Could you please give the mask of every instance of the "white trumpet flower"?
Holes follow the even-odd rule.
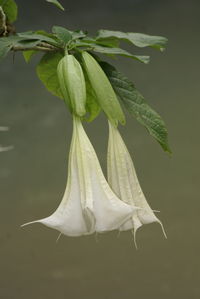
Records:
[[[57,210],[50,216],[43,219],[28,223],[27,224],[38,222],[55,229],[68,236],[78,236],[88,234],[95,232],[103,232],[118,229],[124,223],[131,218],[136,209],[136,208],[129,205],[121,201],[114,193],[111,189],[106,180],[101,169],[99,162],[93,147],[88,138],[84,130],[80,119],[74,116],[73,119],[73,133],[69,157],[68,170],[68,180],[64,196]]]
[[[164,234],[166,238],[166,235],[163,226],[160,220],[157,218],[147,202],[139,183],[133,163],[133,162],[126,146],[117,128],[115,128],[109,121],[109,136],[108,147],[107,164],[108,182],[112,189],[121,200],[126,203],[135,207],[140,208],[135,214],[120,227],[120,231],[134,229],[134,238],[136,235],[136,230],[144,224],[146,224],[157,222],[161,225]]]

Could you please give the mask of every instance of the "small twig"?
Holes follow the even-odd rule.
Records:
[[[39,45],[42,47],[47,48],[54,50],[57,50],[57,47],[54,46],[45,42],[41,42]]]
[[[35,46],[29,48],[22,46],[16,45],[18,46],[13,46],[12,49],[14,51],[23,51],[32,50],[36,51],[51,52],[57,52],[61,50],[61,49],[47,43],[41,42],[41,43]]]
[[[30,47],[30,48],[18,46],[13,46],[11,50],[16,51],[25,51],[29,50],[42,51],[46,52],[57,51],[57,49],[46,48],[39,46]]]

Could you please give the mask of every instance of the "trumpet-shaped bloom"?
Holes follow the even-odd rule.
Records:
[[[121,201],[114,193],[111,189],[106,180],[101,169],[99,162],[93,147],[88,138],[84,130],[80,119],[74,116],[73,121],[73,133],[69,156],[68,171],[68,179],[66,189],[62,200],[56,211],[49,217],[39,220],[33,221],[41,223],[47,226],[58,230],[63,234],[70,236],[78,236],[95,232],[102,232],[117,229],[124,223],[131,218],[136,209],[136,208],[129,205]]]
[[[139,183],[133,163],[133,162],[124,142],[123,141],[118,130],[109,122],[109,133],[107,166],[108,178],[108,182],[113,190],[122,201],[133,206],[140,208],[134,213],[132,217],[123,224],[120,228],[121,231],[126,230],[133,229],[135,235],[138,228],[144,224],[148,224],[154,222],[159,222],[163,230],[164,235],[166,236],[164,231],[163,226],[159,219],[157,218],[147,202]]]

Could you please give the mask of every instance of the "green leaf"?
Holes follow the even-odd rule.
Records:
[[[19,47],[26,48],[27,50],[31,48],[36,46],[43,41],[49,42],[48,43],[58,47],[58,42],[53,38],[48,37],[41,34],[35,34],[32,32],[26,32],[24,33],[20,33],[16,35],[7,37],[4,37],[0,38],[0,60],[4,58],[10,50],[14,47]]]
[[[6,43],[3,43],[0,39],[0,61],[4,59],[5,58],[7,54],[10,50],[12,47],[12,46]]]
[[[128,32],[128,33],[117,31],[103,30],[99,30],[96,39],[98,41],[103,39],[103,40],[107,39],[114,38],[118,40],[124,40],[129,42],[138,47],[145,47],[149,46],[157,49],[162,50],[166,47],[167,39],[167,38],[160,36],[154,36],[145,34]]]
[[[0,0],[0,5],[2,8],[7,18],[10,23],[13,23],[17,18],[18,9],[15,1],[13,0]]]
[[[119,46],[119,41],[115,38],[109,38],[98,40],[95,39],[90,37],[87,37],[83,39],[83,42],[91,43],[93,44],[100,45],[113,48],[118,48]]]
[[[116,70],[113,66],[105,62],[101,62],[101,66],[108,77],[115,91],[119,97],[130,114],[136,118],[149,132],[159,143],[165,151],[171,153],[168,143],[168,135],[166,127],[164,122],[157,112],[156,112],[145,102],[144,98],[140,93],[135,87],[133,83],[121,73]]]
[[[39,78],[43,83],[48,90],[54,95],[59,97],[59,98],[63,99],[62,93],[61,92],[57,74],[57,67],[60,60],[62,59],[63,55],[62,55],[59,53],[47,53],[46,55],[45,53],[38,65],[36,70]]]
[[[28,51],[23,51],[23,55],[26,62],[29,63],[31,59],[33,56],[34,55],[39,52],[36,50],[26,50]]]
[[[52,31],[61,42],[65,45],[71,40],[72,40],[72,36],[70,32],[71,31],[69,31],[66,29],[62,27],[58,26],[53,26]]]
[[[118,55],[131,58],[135,60],[137,60],[143,63],[147,64],[149,61],[149,56],[146,56],[134,55],[130,53],[125,50],[118,48],[113,48],[105,47],[97,45],[92,45],[92,51],[104,54],[113,55]]]
[[[8,37],[4,37],[0,38],[0,61],[4,58],[5,58],[8,53],[12,48],[13,46],[17,45],[17,44],[21,39],[20,37],[14,36],[10,36]]]
[[[55,0],[45,0],[48,2],[53,4],[59,8],[60,9],[64,11],[65,10],[63,6],[61,5],[59,1]]]
[[[56,41],[55,37],[50,37],[48,33],[47,35],[46,33],[42,31],[37,31],[41,33],[39,33],[31,31],[27,31],[29,32],[18,33],[17,36],[22,38],[20,39],[23,40],[38,40],[40,42],[46,42],[50,44],[55,46],[59,46],[59,44],[57,40]]]
[[[106,39],[96,40],[96,43],[104,46],[116,48],[119,48],[119,40],[118,40],[114,38],[108,38]]]
[[[49,33],[43,30],[38,30],[34,32],[34,34],[38,34],[43,36],[48,37],[52,40],[54,40],[56,42],[58,40],[57,37],[56,37],[51,33]]]
[[[28,49],[32,48],[36,46],[40,43],[40,40],[35,40],[29,39],[31,40],[21,40],[14,45]]]
[[[86,37],[87,33],[81,30],[78,30],[74,31],[68,31],[71,33],[73,41],[74,40],[76,40],[77,39]]]
[[[31,48],[36,46],[43,41],[44,41],[55,46],[59,47],[59,43],[55,40],[55,37],[53,38],[50,37],[42,34],[36,34],[33,32],[27,32],[23,33],[20,33],[16,35],[7,37],[4,37],[0,38],[0,60],[2,60],[13,47],[16,46],[26,48],[27,50]]]
[[[76,46],[81,47],[86,47],[87,49],[95,52],[104,54],[109,55],[118,55],[128,57],[146,64],[148,63],[150,59],[149,56],[146,56],[134,55],[120,48],[116,48],[106,47],[95,44],[91,42],[90,43],[82,41],[81,41],[77,43]]]

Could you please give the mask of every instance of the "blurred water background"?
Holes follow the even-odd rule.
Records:
[[[139,250],[135,250],[132,236],[130,232],[123,233],[118,237],[116,232],[99,235],[97,242],[94,236],[75,238],[62,237],[56,244],[57,232],[38,224],[20,230],[22,223],[50,215],[59,204],[66,184],[67,159],[72,129],[71,118],[62,101],[49,94],[38,80],[33,69],[39,58],[35,57],[28,66],[23,60],[21,53],[17,53],[13,65],[12,54],[0,65],[0,126],[10,126],[10,132],[1,132],[0,139],[2,145],[14,145],[14,150],[0,154],[0,299],[77,299],[81,298],[88,299],[178,299],[200,299],[200,267],[199,213],[200,209],[199,192],[199,118],[200,102],[199,98],[200,2],[196,0],[153,1],[143,0],[61,1],[66,8],[65,14],[43,0],[27,1],[19,0],[19,19],[16,24],[17,31],[44,29],[50,31],[52,25],[60,25],[72,29],[86,29],[93,34],[98,28],[138,32],[166,36],[170,40],[167,49],[163,54],[151,49],[135,50],[137,54],[151,54],[151,62],[148,66],[122,58],[112,62],[132,80],[148,101],[163,117],[168,127],[173,155],[171,159],[135,120],[127,116],[127,126],[120,130],[134,160],[141,184],[149,202],[153,208],[162,211],[159,215],[167,231],[168,240],[164,239],[159,225],[154,224],[143,227],[137,234]],[[104,171],[106,167],[107,124],[103,115],[92,124],[86,125],[87,131],[95,147]]]

